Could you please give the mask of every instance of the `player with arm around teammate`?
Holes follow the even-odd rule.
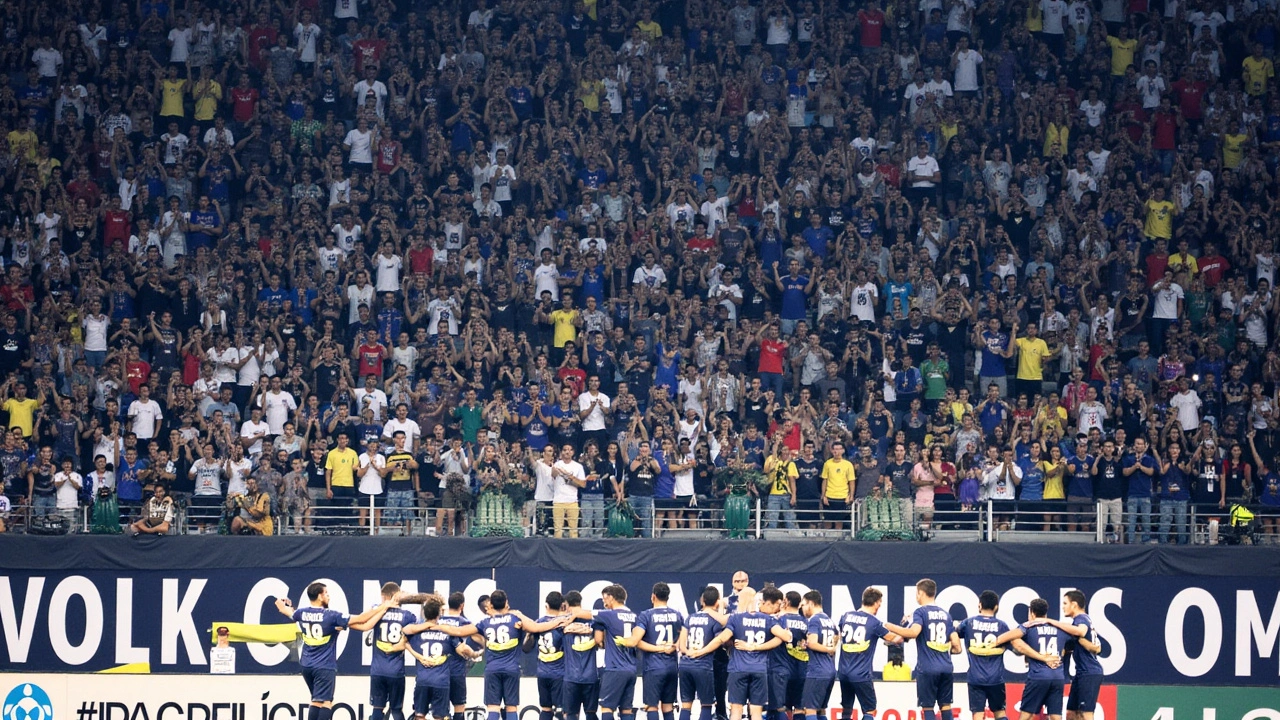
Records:
[[[408,638],[406,650],[418,661],[412,703],[415,719],[432,718],[436,720],[448,720],[450,716],[451,672],[448,659],[455,657],[464,660],[479,656],[463,639],[444,633],[437,625],[441,616],[443,604],[439,597],[430,595],[422,603],[423,614],[421,623],[415,623],[404,628],[404,634]]]
[[[539,720],[552,720],[556,709],[563,701],[564,663],[565,652],[563,648],[564,634],[562,626],[557,625],[539,633],[526,633],[523,645],[526,652],[536,650],[537,659],[536,676],[540,707]],[[558,622],[564,614],[565,606],[563,595],[558,591],[550,591],[545,598],[545,614],[539,618],[538,623],[547,623]]]
[[[723,630],[728,619],[727,615],[717,611],[721,600],[719,589],[708,585],[700,595],[701,610],[688,617],[680,649],[683,655],[679,665],[679,685],[681,708],[679,720],[692,720],[692,704],[696,697],[700,706],[699,720],[711,720],[716,697],[715,688],[714,648],[709,647]]]
[[[822,592],[811,590],[803,595],[800,606],[801,613],[807,620],[806,649],[808,653],[801,702],[805,715],[805,720],[817,720],[824,717],[834,684],[836,674],[835,661],[839,634],[833,620],[824,612]]]
[[[337,668],[337,633],[347,629],[362,631],[372,628],[388,609],[397,606],[394,598],[353,617],[329,608],[329,593],[324,583],[314,582],[306,590],[311,607],[294,609],[289,598],[278,598],[275,604],[278,611],[298,624],[303,636],[303,646],[300,661],[304,678],[311,696],[307,720],[327,720],[331,718]]]
[[[1061,720],[1062,713],[1065,670],[1062,666],[1062,653],[1066,651],[1070,636],[1058,628],[1044,621],[1048,612],[1048,602],[1041,598],[1036,598],[1029,603],[1029,617],[1027,622],[1002,634],[997,640],[997,645],[1008,642],[1025,643],[1035,654],[1024,652],[1028,659],[1028,674],[1023,690],[1020,708],[1020,720],[1030,720],[1044,710],[1051,720]]]
[[[599,674],[596,662],[596,652],[598,648],[595,642],[594,631],[588,623],[575,621],[563,627],[564,670],[563,697],[561,704],[566,720],[580,720],[580,713],[585,713],[587,720],[598,720]],[[579,591],[570,591],[564,595],[567,614],[574,616],[581,611],[582,597]]]
[[[837,624],[840,643],[840,652],[837,675],[841,691],[841,720],[853,720],[853,711],[855,700],[862,711],[862,720],[874,720],[877,712],[877,699],[873,675],[873,660],[877,643],[882,639],[887,643],[900,644],[903,640],[877,617],[883,602],[883,593],[875,587],[868,587],[863,591],[860,609],[843,614]]]
[[[1072,589],[1063,596],[1062,613],[1069,623],[1047,617],[1027,622],[1047,623],[1061,630],[1073,640],[1071,654],[1076,668],[1066,706],[1068,720],[1092,720],[1104,672],[1097,657],[1101,650],[1101,644],[1091,620],[1086,612],[1087,600],[1083,592]]]
[[[916,676],[917,702],[921,710],[922,720],[936,720],[940,717],[950,718],[953,698],[954,670],[950,655],[962,652],[959,636],[954,630],[950,612],[936,605],[937,583],[930,579],[922,579],[916,585],[917,608],[904,627],[888,625],[889,629],[904,638],[917,640],[917,669]]]
[[[1030,659],[1044,663],[1057,662],[1061,658],[1044,656],[1019,638],[1005,636],[1010,631],[1006,622],[996,617],[1000,597],[994,591],[986,590],[979,595],[979,613],[962,621],[956,630],[969,657],[970,662],[968,676],[969,707],[975,720],[985,718],[987,708],[997,720],[1007,717],[1003,654],[1011,647]]]
[[[748,709],[751,720],[761,720],[764,706],[768,699],[767,680],[769,669],[768,652],[785,642],[791,642],[791,633],[783,627],[773,615],[778,612],[783,600],[783,593],[775,587],[769,586],[760,591],[760,610],[744,610],[730,616],[725,628],[712,643],[712,648],[731,643],[734,650],[729,659],[728,698],[731,718],[741,718],[744,705]],[[739,608],[748,608],[755,595],[745,590],[739,592]]]
[[[646,653],[643,674],[643,701],[649,720],[662,720],[674,720],[674,705],[677,699],[679,673],[678,662],[678,646],[685,632],[685,619],[680,612],[668,606],[670,588],[666,583],[660,582],[653,586],[651,594],[651,608],[639,613],[637,625],[632,631],[633,639],[640,650]]]

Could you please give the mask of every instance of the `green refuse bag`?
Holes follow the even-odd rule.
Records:
[[[725,501],[724,512],[726,529],[730,538],[737,539],[742,539],[746,537],[750,523],[752,504],[749,495],[744,494],[730,494]]]
[[[93,506],[93,518],[91,532],[95,534],[121,534],[122,530],[119,517],[120,513],[117,499],[112,489],[104,487],[100,489]]]
[[[614,504],[609,510],[606,536],[613,538],[631,538],[635,536],[634,524],[636,516],[629,503],[625,500]]]

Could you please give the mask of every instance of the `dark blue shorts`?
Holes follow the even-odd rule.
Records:
[[[563,679],[559,678],[537,677],[537,683],[539,702],[539,706],[545,709],[559,707],[563,699]]]
[[[988,708],[992,711],[1006,710],[1006,689],[1004,684],[990,685],[981,685],[968,683],[969,706],[970,712],[979,713]]]
[[[334,699],[336,671],[331,669],[303,668],[302,673],[310,694],[312,702],[330,702]]]
[[[376,708],[398,710],[403,710],[406,683],[403,677],[370,676],[370,708]]]
[[[485,673],[484,678],[484,705],[489,706],[519,706],[519,673]]]
[[[953,700],[953,675],[949,673],[923,673],[918,675],[916,679],[917,695],[917,705],[923,709],[930,709],[936,707],[951,707]]]
[[[877,708],[877,699],[874,681],[851,681],[841,679],[840,683],[841,693],[841,708],[852,709],[855,701],[864,714],[873,713]]]
[[[795,706],[788,703],[788,687],[793,682],[792,673],[775,670],[767,675],[766,681],[768,685],[768,700],[765,707],[775,710]],[[796,698],[797,704],[800,698]]]
[[[768,690],[765,673],[753,673],[731,672],[728,676],[727,690],[728,702],[732,705],[751,705],[763,707],[768,701]]]
[[[1061,716],[1063,704],[1063,681],[1045,680],[1028,680],[1024,686],[1020,706],[1020,711],[1029,713],[1034,716],[1043,708],[1047,714]]]
[[[419,684],[415,684],[413,696],[413,712],[417,715],[436,718],[451,718],[451,705],[448,687],[431,687]]]
[[[682,703],[691,704],[696,698],[701,705],[711,705],[715,703],[715,679],[713,669],[687,669],[682,667],[679,672],[679,685],[680,699]]]
[[[821,711],[827,709],[835,680],[834,676],[823,678],[805,678],[803,683],[802,698],[800,707],[810,710]]]
[[[636,677],[633,672],[604,670],[601,674],[599,700],[599,708],[617,711],[633,708]]]
[[[645,672],[643,676],[642,693],[643,704],[647,707],[653,707],[663,704],[674,704],[678,696],[678,670],[675,666],[671,668],[654,672]]]
[[[599,683],[579,683],[566,681],[562,683],[562,700],[560,705],[563,709],[566,717],[577,717],[580,710],[590,715],[594,715],[598,710]]]
[[[455,706],[465,706],[467,702],[467,691],[466,675],[450,675],[449,698],[450,703]]]
[[[1077,675],[1071,685],[1066,707],[1067,711],[1086,712],[1094,712],[1100,688],[1103,679],[1103,675]]]

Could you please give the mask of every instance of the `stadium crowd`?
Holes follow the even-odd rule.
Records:
[[[719,468],[758,470],[771,525],[798,508],[840,515],[860,497],[911,497],[923,522],[962,514],[987,500],[1042,513],[1041,530],[1110,525],[1116,541],[1188,542],[1188,505],[1212,514],[1248,505],[1276,532],[1277,381],[1276,206],[1280,185],[1280,96],[1274,74],[1278,13],[1273,3],[1148,0],[923,0],[919,3],[752,0],[395,3],[390,0],[278,3],[12,2],[0,8],[0,239],[3,243],[0,397],[10,431],[0,446],[0,480],[12,506],[65,515],[111,496],[141,531],[169,530],[176,501],[193,525],[262,533],[310,529],[320,510],[359,513],[360,524],[406,525],[429,504],[436,534],[465,533],[473,499],[488,490],[553,508],[556,534],[600,534],[607,501],[628,497],[640,532],[693,526],[730,491]]]

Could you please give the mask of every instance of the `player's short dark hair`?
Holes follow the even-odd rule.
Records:
[[[508,600],[507,594],[502,590],[495,590],[489,597],[490,607],[495,610],[502,610],[506,609]]]
[[[796,591],[790,591],[784,594],[787,606],[791,608],[799,608],[802,600],[802,597],[800,593]]]
[[[763,588],[760,594],[762,601],[767,602],[780,602],[784,600],[784,594],[775,586],[770,585]]]
[[[1042,598],[1035,598],[1030,602],[1028,607],[1030,615],[1033,617],[1047,617],[1049,608],[1046,600]]]
[[[545,598],[545,602],[548,608],[554,610],[558,610],[562,608],[564,604],[564,596],[558,591],[550,591]]]
[[[602,589],[602,595],[612,598],[616,601],[621,603],[625,603],[627,596],[627,591],[620,585],[616,584],[612,584]]]
[[[1074,603],[1078,606],[1082,608],[1086,607],[1087,601],[1086,595],[1082,591],[1076,590],[1070,590],[1065,594],[1065,598],[1069,601]]]
[[[309,600],[314,601],[318,599],[321,594],[326,590],[326,585],[321,582],[312,582],[307,588],[307,595]]]
[[[917,582],[916,587],[917,590],[924,593],[928,597],[936,597],[937,593],[937,584],[934,580],[926,578]]]
[[[465,595],[461,592],[452,592],[448,598],[448,606],[450,610],[461,610],[465,604]]]
[[[381,589],[381,595],[388,598],[393,597],[400,592],[401,588],[396,582],[386,582]]]
[[[581,592],[574,590],[564,594],[563,598],[568,607],[581,607],[582,601],[582,597]]]
[[[431,597],[422,604],[423,619],[426,621],[432,621],[439,618],[441,610],[441,603],[438,597]]]
[[[991,590],[984,590],[979,596],[979,605],[982,610],[995,610],[998,606],[1000,598],[998,594]]]
[[[666,582],[659,582],[654,584],[652,591],[653,596],[658,600],[664,602],[668,602],[670,595],[670,588]]]
[[[820,606],[823,604],[823,596],[820,590],[810,590],[803,595],[803,599],[806,600],[812,604]]]
[[[861,601],[863,606],[868,606],[873,605],[878,602],[883,598],[883,594],[878,588],[872,587],[867,587],[863,592]]]
[[[701,602],[704,607],[711,607],[717,605],[720,599],[720,593],[719,589],[713,586],[707,586],[702,591],[700,595]]]

